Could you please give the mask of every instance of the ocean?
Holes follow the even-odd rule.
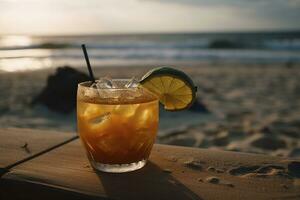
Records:
[[[34,36],[12,35],[0,36],[0,71],[5,72],[9,72],[42,69],[66,65],[70,65],[76,67],[85,65],[82,52],[80,46],[83,42],[87,46],[92,65],[95,67],[108,66],[123,66],[153,64],[158,65],[173,63],[194,63],[205,62],[214,63],[218,62],[259,63],[300,63],[300,31],[294,31],[292,32],[265,32],[221,33],[195,33],[161,34],[138,34],[116,35],[91,35],[69,36]]]

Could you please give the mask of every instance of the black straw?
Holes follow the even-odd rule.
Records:
[[[92,69],[90,64],[88,55],[85,44],[82,44],[81,46],[84,53],[85,58],[89,73],[90,77],[92,81],[93,84],[95,82],[95,80]]]

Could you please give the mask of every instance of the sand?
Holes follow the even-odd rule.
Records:
[[[300,157],[300,151],[300,79],[300,64],[289,67],[282,65],[271,65],[211,64],[201,63],[179,67],[192,77],[198,87],[197,97],[203,101],[210,111],[211,115],[203,115],[192,118],[197,122],[192,124],[185,123],[175,130],[163,130],[158,139],[158,143],[226,150],[259,153],[287,157]],[[31,72],[5,73],[0,74],[0,88],[1,92],[0,107],[0,127],[19,127],[64,130],[76,130],[76,125],[75,113],[66,116],[51,112],[42,106],[30,107],[29,104],[33,96],[37,95],[44,85],[48,74],[54,70],[48,70]],[[129,78],[133,76],[140,77],[152,67],[108,67],[98,68],[94,71],[97,77],[108,75],[114,78]]]

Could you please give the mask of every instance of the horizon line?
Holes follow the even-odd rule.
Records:
[[[13,36],[23,36],[44,37],[58,37],[58,36],[62,37],[83,36],[112,36],[133,35],[170,35],[175,34],[173,35],[180,34],[227,34],[242,33],[240,34],[247,33],[283,33],[287,32],[291,33],[295,33],[299,32],[300,34],[300,29],[261,29],[259,30],[231,30],[217,31],[219,30],[211,31],[164,31],[158,32],[160,31],[138,32],[119,32],[103,33],[99,32],[89,33],[66,33],[58,34],[60,33],[50,34],[35,34],[23,33],[25,34],[20,33],[14,34],[16,33],[7,33],[1,34],[0,32],[0,37]]]

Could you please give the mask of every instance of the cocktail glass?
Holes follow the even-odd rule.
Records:
[[[135,85],[129,87],[125,87],[126,83],[130,81],[125,79],[114,79],[115,88],[103,88],[91,87],[93,82],[83,82],[78,85],[77,98],[77,110],[78,132],[85,148],[90,162],[95,169],[106,172],[113,172],[118,173],[131,171],[139,169],[145,165],[155,141],[158,128],[159,112],[159,107],[158,98],[147,90],[142,87]]]

